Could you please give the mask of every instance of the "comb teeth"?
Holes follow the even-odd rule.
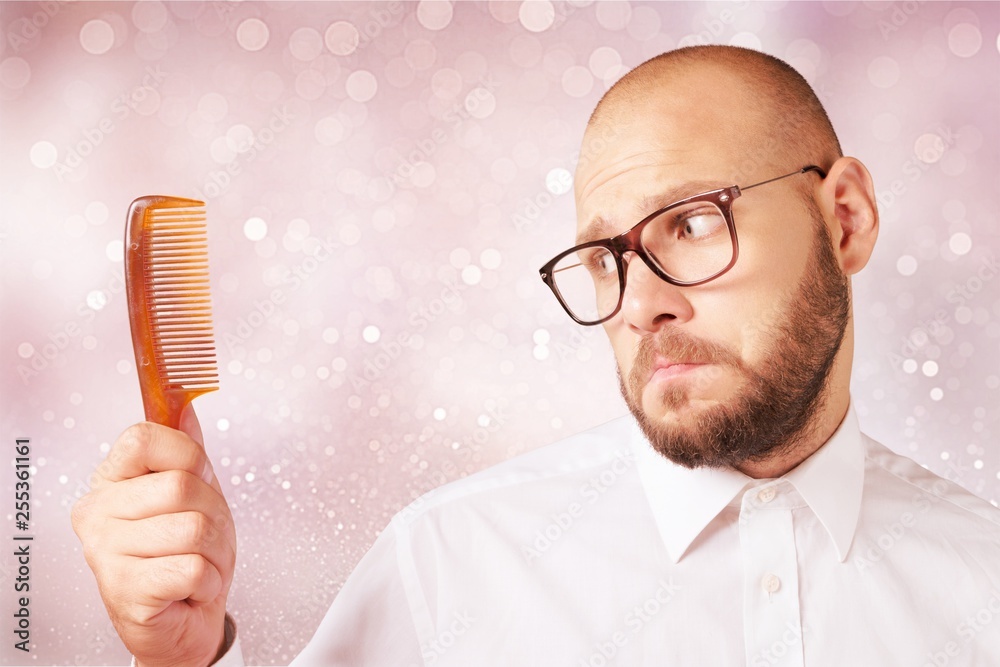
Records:
[[[201,392],[217,388],[218,376],[212,327],[208,272],[207,231],[204,205],[188,200],[168,200],[151,206],[146,210],[145,237],[144,287],[148,320],[152,337],[152,350],[164,389],[190,389]]]

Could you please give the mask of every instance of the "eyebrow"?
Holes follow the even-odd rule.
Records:
[[[724,184],[718,181],[699,180],[686,182],[660,192],[654,195],[646,195],[639,199],[635,206],[636,214],[628,228],[630,228],[646,217],[655,212],[685,198],[733,185],[732,183]],[[597,214],[578,235],[576,241],[576,245],[613,237],[621,233],[615,230],[616,226],[607,218]]]

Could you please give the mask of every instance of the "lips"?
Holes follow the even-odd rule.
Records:
[[[657,359],[652,366],[646,379],[646,383],[659,379],[665,380],[671,378],[680,376],[693,371],[705,364],[694,361],[675,361],[663,359]]]

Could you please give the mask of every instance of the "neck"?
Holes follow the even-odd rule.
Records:
[[[839,427],[846,415],[849,404],[849,394],[846,390],[831,393],[808,426],[791,446],[783,448],[779,454],[760,461],[748,461],[735,467],[737,470],[754,479],[776,478],[785,475],[811,456],[829,440]]]

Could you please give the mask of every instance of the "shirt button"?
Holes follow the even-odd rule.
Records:
[[[767,486],[759,491],[757,495],[759,501],[763,503],[768,503],[774,498],[776,494],[774,486]]]
[[[779,578],[773,574],[767,574],[762,578],[761,582],[763,590],[769,594],[773,593],[779,590],[781,583]]]

